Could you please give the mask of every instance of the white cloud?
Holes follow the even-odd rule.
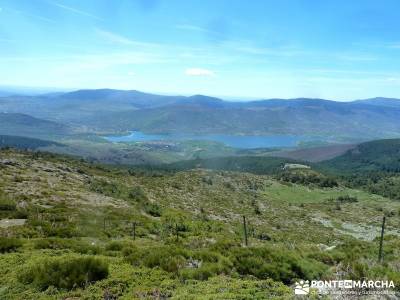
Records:
[[[64,10],[66,10],[72,12],[72,13],[88,17],[99,20],[103,20],[103,19],[93,14],[89,13],[85,11],[80,10],[73,7],[68,6],[55,2],[47,2]]]
[[[119,34],[109,31],[97,28],[95,28],[96,33],[104,39],[109,42],[123,45],[132,46],[140,46],[151,47],[155,47],[160,46],[157,44],[144,42],[133,40],[129,38]]]
[[[188,76],[213,76],[216,74],[213,71],[205,69],[199,68],[190,68],[185,70],[185,74]]]

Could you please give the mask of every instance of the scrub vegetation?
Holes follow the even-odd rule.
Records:
[[[167,169],[151,169],[109,166],[92,163],[62,155],[6,149],[0,151],[0,291],[0,299],[263,299],[292,299],[295,280],[338,279],[339,273],[346,278],[390,279],[400,286],[400,202],[353,187],[347,187],[342,178],[322,174],[313,167],[309,170],[281,170],[271,163],[271,168],[259,175],[242,171],[197,168]],[[380,224],[385,214],[387,218],[383,263],[378,262]],[[243,216],[246,217],[248,245],[244,243]]]

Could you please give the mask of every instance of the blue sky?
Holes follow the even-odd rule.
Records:
[[[79,0],[0,0],[0,86],[24,86],[72,89],[81,88],[110,88],[133,89],[156,93],[177,94],[205,94],[229,98],[316,97],[341,100],[358,99],[379,96],[400,97],[400,2],[396,0],[354,0],[350,1],[276,0],[252,1],[226,0]]]

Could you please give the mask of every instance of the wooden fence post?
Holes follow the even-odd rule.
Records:
[[[384,215],[381,229],[380,243],[379,248],[379,252],[378,261],[381,262],[382,262],[383,256],[383,244],[384,234],[386,218]]]
[[[247,217],[243,216],[243,220],[244,234],[245,242],[245,246],[248,246],[248,240],[247,231],[246,218]]]
[[[136,222],[134,222],[132,223],[133,231],[133,240],[137,239],[136,238]]]

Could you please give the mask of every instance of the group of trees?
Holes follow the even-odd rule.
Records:
[[[327,188],[338,187],[338,182],[334,178],[330,177],[317,173],[313,171],[305,170],[292,171],[288,170],[289,171],[284,171],[276,175],[277,179],[282,181],[287,182],[305,185],[314,185],[318,187]]]

